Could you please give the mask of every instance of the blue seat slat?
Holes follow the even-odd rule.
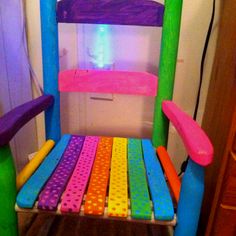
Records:
[[[146,139],[142,139],[142,143],[144,159],[147,175],[149,186],[150,191],[153,203],[154,212],[154,216],[156,220],[172,220],[174,217],[174,210],[172,200],[170,195],[169,190],[164,177],[159,161],[156,156],[155,151],[150,140]]]
[[[26,183],[24,185],[19,192],[17,196],[16,202],[19,207],[24,208],[32,208],[41,190],[52,173],[55,169],[59,162],[68,144],[71,137],[71,135],[64,135],[53,150],[50,153],[39,167]]]

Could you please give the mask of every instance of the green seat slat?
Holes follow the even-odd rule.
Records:
[[[146,173],[143,160],[142,149],[142,144],[140,139],[128,139],[128,163],[129,185],[130,190],[131,210],[131,214],[132,218],[139,219],[151,219],[151,215],[152,213],[151,208],[151,204],[149,195],[147,182],[146,177]]]
[[[143,152],[146,169],[151,197],[153,202],[154,216],[156,220],[172,220],[174,217],[174,210],[172,201],[167,184],[166,183],[159,161],[155,153],[155,151],[150,140],[144,139],[142,141]]]

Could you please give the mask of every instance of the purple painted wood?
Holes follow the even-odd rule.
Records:
[[[85,136],[75,136],[73,135],[56,169],[51,176],[44,188],[39,195],[38,206],[39,209],[48,210],[56,210],[57,206],[62,194],[66,187],[66,185],[75,167],[82,149],[85,138]]]
[[[132,25],[149,26],[162,26],[163,21],[164,7],[161,3],[149,0],[63,0],[57,3],[57,18],[58,22],[71,23],[80,23],[103,24]]]
[[[44,95],[40,97],[17,107],[4,115],[0,119],[0,146],[4,146],[4,145],[8,144],[12,137],[16,134],[18,130],[34,117],[41,112],[45,110],[51,105],[53,104],[53,96],[49,95]]]
[[[23,12],[22,1],[10,0],[0,0],[0,74],[0,116],[20,105],[32,99],[32,87],[28,62],[26,33],[22,31],[22,18]],[[20,130],[11,142],[11,149],[15,162],[17,170],[21,170],[28,161],[27,155],[37,149],[37,144],[36,125],[34,121],[28,122],[26,126]],[[26,140],[29,135],[31,136],[31,140]]]

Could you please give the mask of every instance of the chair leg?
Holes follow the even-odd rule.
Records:
[[[204,168],[201,166],[195,163],[190,159],[189,159],[187,168],[182,181],[181,187],[180,196],[177,209],[177,224],[174,232],[174,236],[192,236],[196,235],[198,226],[198,222],[200,213],[204,190]]]
[[[17,215],[14,208],[16,197],[16,179],[15,168],[14,164],[13,159],[9,145],[5,145],[7,146],[0,147],[0,235],[3,236],[17,236],[18,234]]]

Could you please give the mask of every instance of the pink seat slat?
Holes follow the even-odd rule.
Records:
[[[88,182],[91,170],[95,156],[98,142],[99,142],[99,137],[91,136],[86,136],[82,150],[75,168],[71,177],[64,193],[62,197],[61,208],[61,212],[79,212],[83,198],[84,193]]]
[[[50,178],[42,191],[39,196],[38,204],[38,208],[41,209],[52,210],[56,210],[57,208],[58,203],[63,192],[74,168],[77,162],[80,153],[82,148],[85,137],[83,136],[75,136],[73,135],[67,147],[59,164],[53,174]]]

